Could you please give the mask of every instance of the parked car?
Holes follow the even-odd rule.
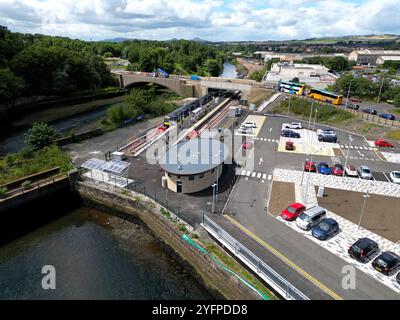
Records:
[[[334,166],[332,167],[331,170],[332,175],[339,176],[343,176],[344,170],[343,165],[338,163],[332,165]]]
[[[242,144],[242,148],[245,149],[251,149],[253,147],[253,143],[249,142],[246,142]]]
[[[373,178],[372,173],[369,167],[364,165],[363,165],[359,167],[357,171],[360,178],[368,180],[372,180]]]
[[[377,110],[375,109],[370,108],[366,108],[361,110],[364,111],[362,112],[373,115],[377,115]]]
[[[317,225],[313,227],[311,232],[313,237],[314,237],[320,240],[325,240],[337,233],[339,232],[339,225],[337,221],[331,218],[327,218]]]
[[[281,132],[281,136],[284,137],[296,138],[300,138],[300,134],[291,130],[282,130]]]
[[[356,103],[361,103],[363,102],[359,99],[355,98],[350,98],[350,101]]]
[[[246,128],[242,127],[238,129],[239,134],[240,133],[247,134],[251,134],[253,132],[252,128]]]
[[[257,127],[256,123],[251,121],[246,121],[248,122],[244,122],[241,126],[243,128],[255,128]]]
[[[318,137],[320,135],[336,135],[335,131],[333,129],[325,128],[321,128],[323,129],[318,129],[316,133],[317,133]]]
[[[396,277],[396,280],[399,285],[400,285],[400,272],[399,272]]]
[[[380,114],[379,117],[389,120],[395,120],[395,116],[392,114]]]
[[[291,122],[290,124],[286,125],[286,128],[293,129],[302,129],[302,124],[299,122]]]
[[[301,213],[296,220],[296,224],[299,228],[307,231],[311,229],[313,227],[321,222],[326,216],[326,210],[323,208],[318,206],[314,206]]]
[[[347,166],[346,164],[345,172],[346,176],[354,177],[358,177],[358,175],[356,167],[353,165],[348,164]]]
[[[382,139],[378,139],[374,142],[375,146],[380,147],[394,147],[394,145],[387,141]]]
[[[301,213],[305,211],[306,207],[303,204],[299,203],[294,203],[290,205],[286,208],[286,209],[282,211],[280,215],[284,220],[291,221],[295,220]]]
[[[323,134],[318,136],[318,139],[320,142],[324,142],[337,143],[337,136],[334,134]]]
[[[320,162],[317,166],[318,173],[324,174],[326,175],[330,175],[331,171],[328,164],[325,162]]]
[[[386,252],[382,252],[379,256],[374,259],[372,263],[372,267],[378,271],[388,276],[399,267],[400,267],[400,256],[395,253],[388,251],[384,251]]]
[[[310,161],[306,161],[304,165],[304,171],[311,172],[316,172],[316,166],[315,162]]]
[[[294,142],[290,141],[286,141],[285,144],[285,150],[291,151],[295,150]]]
[[[349,109],[355,110],[359,110],[360,106],[357,104],[348,104],[347,107]]]
[[[372,256],[378,252],[379,252],[379,247],[377,243],[375,241],[368,238],[359,238],[348,250],[348,252],[351,257],[361,262],[365,262],[369,260]]]
[[[393,183],[400,184],[400,171],[393,171],[390,173],[390,177]]]

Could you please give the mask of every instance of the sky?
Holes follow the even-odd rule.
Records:
[[[284,40],[351,35],[382,34],[400,34],[400,0],[269,0],[265,1],[249,0],[73,0],[0,0],[0,24],[15,32],[30,33],[38,33],[90,40],[110,39],[118,37],[144,39],[165,40],[174,38],[183,39],[192,39],[196,37],[211,41],[245,41]]]

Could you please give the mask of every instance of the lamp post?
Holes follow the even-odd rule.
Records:
[[[318,110],[316,107],[315,111],[314,120],[313,127],[313,131],[315,131],[316,119]]]
[[[364,195],[363,193],[364,200],[362,208],[360,217],[358,225],[358,229],[360,229],[361,225],[362,218],[364,213],[365,208],[367,199],[370,197],[370,196],[367,191]]]
[[[351,83],[355,80],[353,79],[352,79],[349,84],[348,90],[347,93],[346,101],[345,105],[345,109],[347,108],[348,104],[349,96],[351,88]]]
[[[290,115],[290,111],[291,101],[291,97],[289,97],[288,108],[288,117]]]
[[[311,109],[309,119],[308,129],[312,128],[311,127],[311,121],[313,109],[314,101],[313,101],[311,105]]]
[[[353,140],[352,136],[350,134],[349,136],[349,145],[346,156],[344,169],[343,172],[343,178],[345,175],[345,171],[347,166],[349,154],[349,149],[350,151],[351,144]]]
[[[378,104],[380,102],[380,98],[382,90],[385,77],[383,75],[382,80],[378,96],[377,101]]]

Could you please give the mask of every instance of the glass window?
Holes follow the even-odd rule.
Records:
[[[189,176],[189,180],[194,180],[194,176]]]
[[[199,177],[200,179],[204,177],[204,173],[203,173],[199,175]]]

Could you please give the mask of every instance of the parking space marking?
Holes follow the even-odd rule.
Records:
[[[268,180],[271,180],[272,179],[272,175],[270,173],[268,176]]]
[[[252,238],[269,251],[284,262],[306,278],[310,281],[315,285],[321,289],[334,299],[337,300],[343,300],[343,298],[338,295],[318,280],[305,271],[281,253],[266,242],[250,231],[238,222],[228,215],[224,215],[224,217],[234,224],[237,227],[245,233]]]
[[[261,173],[258,173],[257,176],[257,178],[260,178],[261,177]]]
[[[265,173],[262,175],[262,179],[265,180],[267,175]]]

